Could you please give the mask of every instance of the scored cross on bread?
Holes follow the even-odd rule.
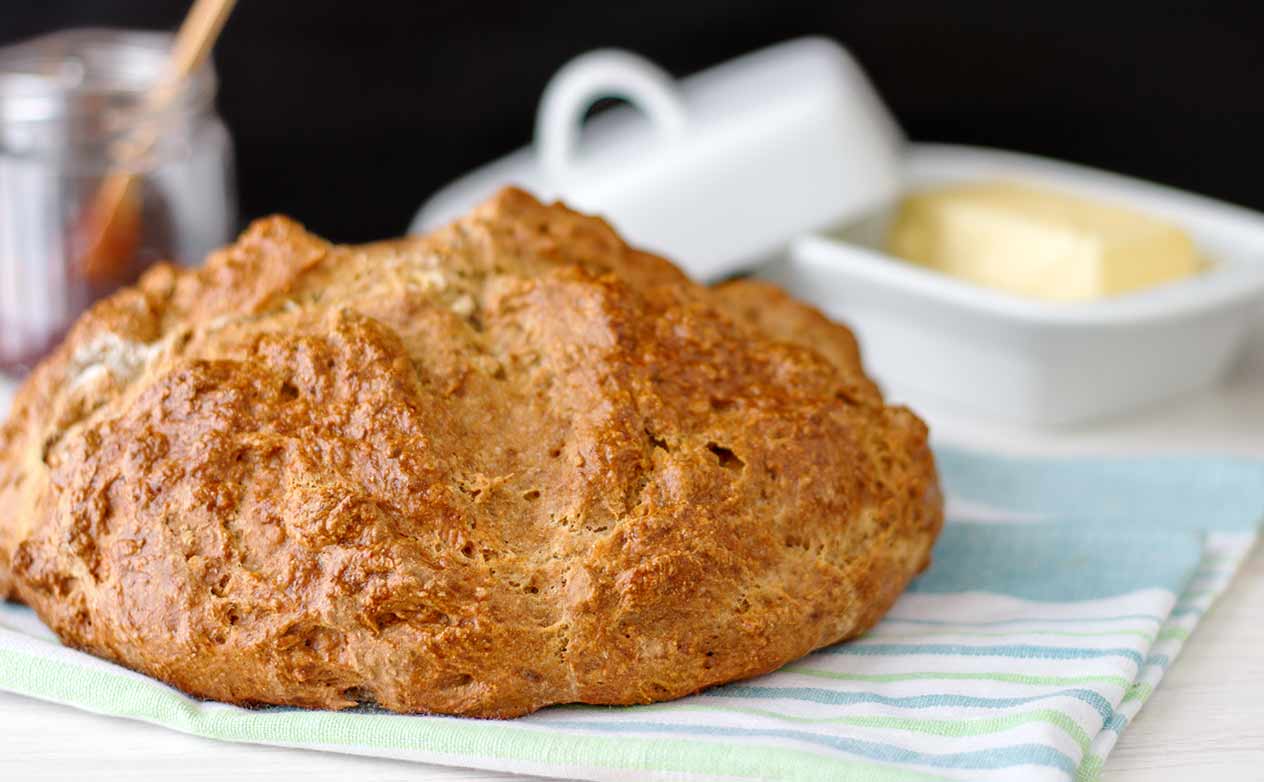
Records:
[[[29,604],[66,643],[162,679],[194,695],[232,702],[340,708],[367,701],[395,711],[509,717],[557,703],[633,704],[678,697],[712,685],[760,674],[870,628],[923,567],[942,522],[942,503],[925,426],[906,408],[888,406],[863,372],[852,334],[772,287],[755,281],[700,287],[663,259],[628,247],[606,223],[510,189],[433,235],[358,246],[331,246],[285,218],[263,219],[196,271],[163,266],[91,310],[23,386],[0,437],[0,592]]]

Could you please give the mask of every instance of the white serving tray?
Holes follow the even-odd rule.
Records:
[[[909,189],[969,180],[1006,179],[1121,203],[1167,219],[1187,230],[1211,265],[1195,278],[1082,304],[1043,302],[985,288],[888,256],[879,250],[890,209],[833,233],[796,238],[785,258],[759,272],[854,327],[863,345],[866,365],[882,383],[910,404],[947,402],[978,416],[1034,425],[1059,425],[1105,417],[1205,387],[1224,375],[1242,346],[1264,299],[1264,215],[1176,190],[1083,167],[1010,152],[956,146],[910,144],[903,181]]]

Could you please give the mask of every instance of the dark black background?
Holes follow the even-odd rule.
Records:
[[[1264,209],[1264,3],[1008,2],[753,2],[697,1],[513,3],[406,0],[241,0],[216,52],[221,81],[220,108],[235,136],[243,217],[286,211],[335,240],[354,241],[400,233],[424,198],[446,180],[528,141],[538,94],[551,73],[571,56],[597,46],[621,46],[643,53],[679,76],[773,42],[808,33],[835,36],[857,55],[912,138],[984,144],[1040,153],[1129,173]],[[175,29],[187,5],[183,0],[0,0],[0,44],[67,26],[100,25]]]

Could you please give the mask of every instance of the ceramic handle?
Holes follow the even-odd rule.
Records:
[[[542,169],[556,187],[563,188],[572,169],[585,113],[597,100],[608,97],[624,99],[645,113],[660,135],[668,138],[681,134],[687,121],[684,102],[671,77],[656,65],[642,57],[622,50],[608,49],[587,53],[569,62],[556,73],[545,89],[537,115],[535,142]]]

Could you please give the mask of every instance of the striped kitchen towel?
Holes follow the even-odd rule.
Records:
[[[511,722],[394,715],[367,710],[336,713],[277,708],[250,710],[194,700],[146,677],[60,646],[26,609],[12,605],[0,607],[0,688],[107,714],[139,719],[208,737],[590,780],[696,779],[1061,780],[1094,778],[1117,738],[1159,682],[1202,615],[1226,586],[1252,545],[1264,508],[1264,463],[1221,459],[1071,460],[1014,459],[941,448],[939,454],[951,518],[935,551],[935,562],[872,632],[860,640],[827,648],[765,677],[713,689],[672,703],[627,708],[560,706]]]

